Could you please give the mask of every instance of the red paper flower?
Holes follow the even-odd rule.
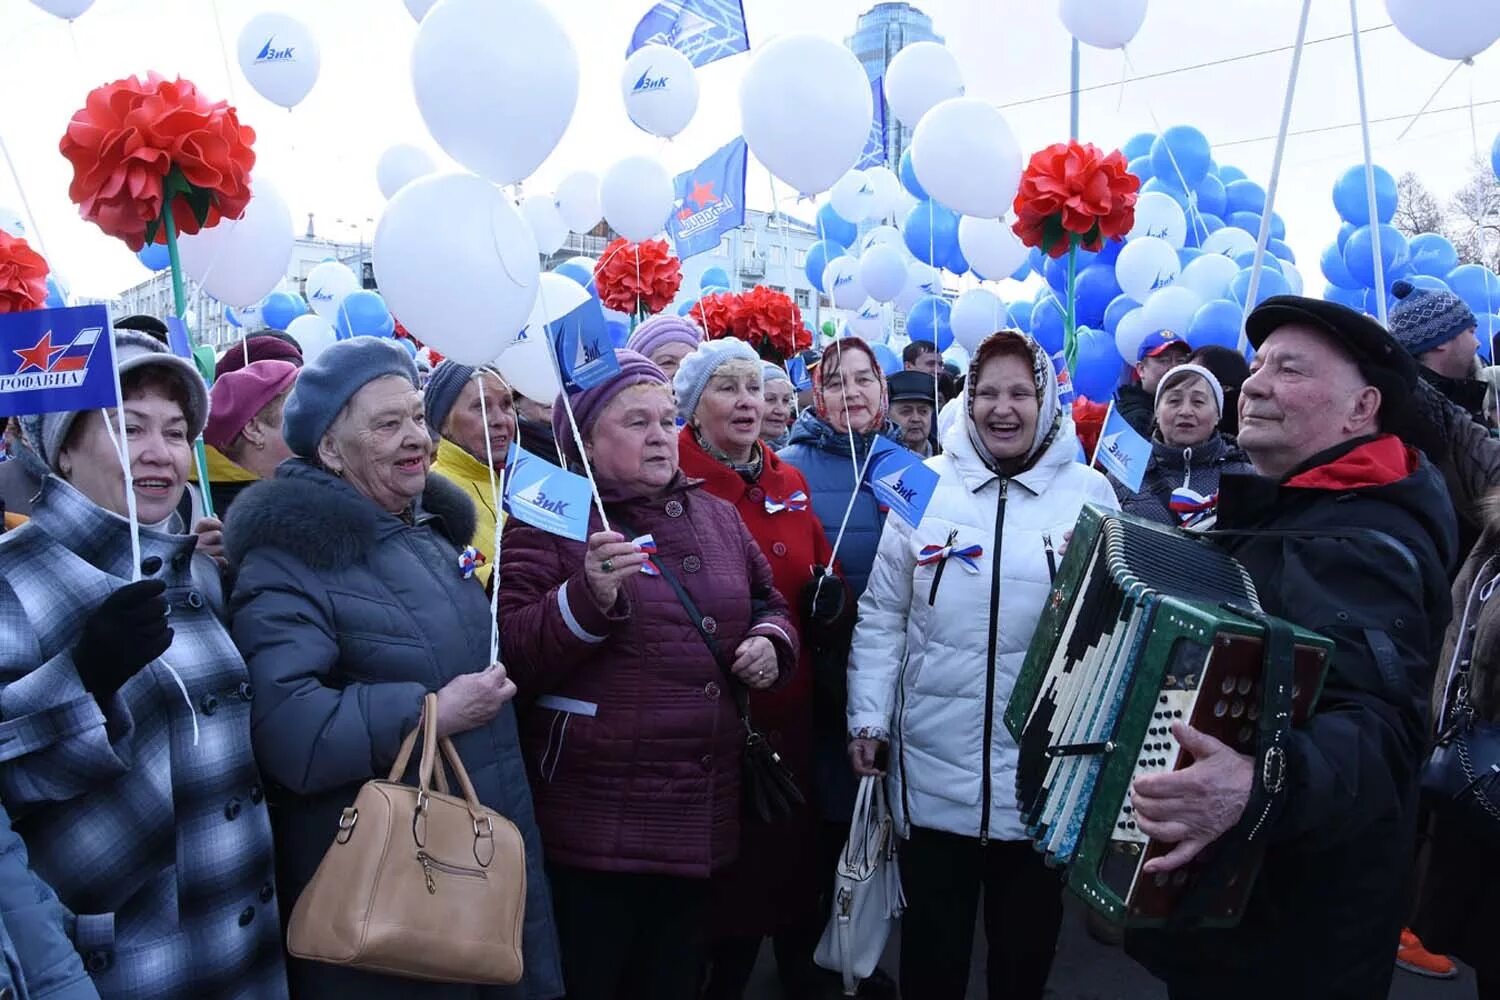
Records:
[[[159,228],[170,172],[182,196],[172,200],[173,220],[180,232],[190,234],[216,224],[221,218],[239,218],[251,198],[250,173],[256,159],[251,147],[255,134],[226,102],[210,102],[189,80],[167,80],[151,72],[144,83],[133,76],[98,87],[89,94],[84,107],[75,112],[60,143],[60,150],[73,166],[74,175],[68,191],[84,217],[138,251],[149,241],[166,242]]]
[[[1024,171],[1013,207],[1018,217],[1013,229],[1025,245],[1042,248],[1050,257],[1060,257],[1076,244],[1094,252],[1100,249],[1107,238],[1122,238],[1134,225],[1134,209],[1141,180],[1128,172],[1126,159],[1119,150],[1105,155],[1098,147],[1073,141],[1055,144],[1035,153]]]
[[[811,335],[803,325],[800,310],[793,300],[785,294],[763,286],[757,286],[733,298],[728,334],[744,341],[754,348],[760,356],[768,360],[783,361],[802,349],[811,346]]]
[[[602,304],[608,308],[638,316],[658,313],[672,301],[681,285],[682,279],[680,260],[670,254],[666,241],[648,240],[635,245],[619,237],[607,246],[594,271],[596,287]]]
[[[713,340],[732,335],[732,328],[739,296],[729,292],[720,292],[701,296],[689,311],[686,317],[703,329],[705,339]]]
[[[0,314],[24,311],[40,308],[44,305],[48,293],[46,283],[49,268],[45,260],[29,246],[25,240],[0,230]]]
[[[1090,401],[1087,397],[1078,396],[1073,402],[1071,409],[1077,435],[1083,447],[1086,457],[1091,461],[1100,436],[1109,407],[1108,403],[1098,403]]]

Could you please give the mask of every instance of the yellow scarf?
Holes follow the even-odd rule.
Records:
[[[470,544],[485,557],[486,563],[476,570],[475,576],[487,588],[493,569],[493,552],[497,522],[503,525],[505,516],[496,510],[488,467],[457,445],[446,439],[441,439],[432,471],[463,489],[474,503],[476,515],[475,532]]]

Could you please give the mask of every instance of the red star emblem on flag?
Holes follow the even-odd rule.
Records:
[[[33,368],[42,371],[49,371],[55,358],[67,349],[66,345],[54,347],[51,341],[51,331],[48,331],[33,347],[25,349],[13,349],[14,353],[22,359],[22,363],[15,374],[21,374]]]
[[[712,182],[702,182],[694,181],[692,189],[685,200],[692,203],[700,210],[719,200],[714,193]]]

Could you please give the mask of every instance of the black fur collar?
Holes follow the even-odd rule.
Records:
[[[235,499],[225,527],[225,547],[232,566],[238,566],[248,552],[260,546],[275,547],[295,556],[312,568],[322,570],[338,568],[363,560],[390,526],[389,516],[341,479],[296,460],[284,463],[276,479],[253,484]],[[428,524],[460,551],[470,543],[477,523],[473,505],[461,489],[435,473],[430,475],[418,508],[418,522]]]

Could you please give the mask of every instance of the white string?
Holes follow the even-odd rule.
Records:
[[[51,266],[51,259],[46,249],[38,223],[4,138],[0,133],[0,154],[4,159],[13,181],[23,210],[26,214],[30,229],[27,236],[34,238],[35,248]]]
[[[1397,141],[1403,140],[1417,122],[1425,113],[1457,72],[1465,65],[1472,65],[1472,60],[1463,60],[1455,63],[1454,67],[1444,78],[1415,115],[1411,119],[1397,137]]]
[[[591,466],[576,417],[571,404],[570,395],[562,385],[564,381],[560,360],[549,332],[544,328],[541,333],[559,380],[560,388],[559,394],[564,406],[575,445],[601,519],[602,528],[606,531],[613,531],[609,523],[600,491]],[[550,315],[546,305],[546,285],[542,282],[539,286],[539,298],[542,304],[543,317]]]
[[[1202,235],[1200,239],[1206,239],[1209,234],[1207,227],[1198,210],[1196,193],[1187,183],[1169,143],[1163,140],[1163,145],[1174,172],[1185,195],[1188,219],[1195,236],[1201,229]],[[1143,101],[1149,116],[1158,135],[1165,135],[1149,101]],[[1122,55],[1129,70],[1135,72],[1128,53],[1122,47]]]
[[[231,104],[238,105],[235,95],[234,78],[227,53],[218,6],[218,0],[210,0],[210,8],[212,12],[214,22],[215,36],[219,44],[221,56],[226,76],[226,88]]]
[[[1369,128],[1369,122],[1365,89],[1361,43],[1359,33],[1357,9],[1357,0],[1349,0],[1360,122],[1364,159],[1366,188],[1372,246],[1378,319],[1383,326],[1387,324],[1387,291],[1381,247],[1381,238]]]
[[[829,556],[828,565],[830,569],[835,565],[842,540],[854,506],[859,497],[859,488],[874,452],[872,448],[867,451],[863,466],[856,465],[856,480],[854,489],[852,490]]]
[[[478,383],[482,423],[484,428],[486,457],[495,518],[495,525],[491,559],[491,630],[489,663],[493,664],[499,661],[498,601],[499,597],[502,518],[504,489],[502,472],[497,480],[488,416],[484,382],[487,369],[480,368],[474,376]]]

